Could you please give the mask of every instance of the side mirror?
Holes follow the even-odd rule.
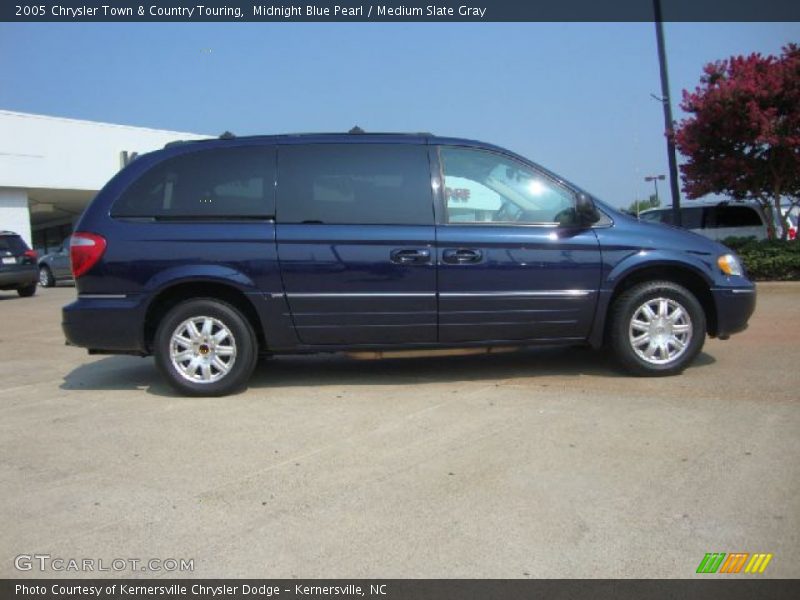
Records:
[[[570,229],[580,229],[591,225],[600,220],[601,216],[590,196],[583,194],[579,194],[576,199],[574,208],[565,209],[559,213],[556,217],[559,227]]]
[[[576,211],[579,223],[586,226],[594,224],[600,220],[601,216],[591,197],[582,193],[577,195],[576,206]]]

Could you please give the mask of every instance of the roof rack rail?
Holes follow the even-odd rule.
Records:
[[[359,126],[357,124],[346,133],[351,134],[358,134],[381,135],[410,135],[429,136],[433,137],[433,133],[428,132],[400,133],[401,132],[367,132]]]
[[[165,149],[188,144],[208,142],[218,140],[228,140],[239,139],[246,140],[251,139],[268,138],[316,136],[340,136],[344,134],[334,132],[318,133],[291,133],[263,135],[251,135],[240,137],[229,131],[226,131],[217,137],[211,137],[192,140],[176,140],[169,142],[164,145]],[[346,133],[353,135],[378,136],[420,136],[433,137],[434,134],[427,132],[409,132],[405,133],[399,132],[367,132],[360,127],[356,125]]]
[[[208,141],[215,138],[202,138],[195,140],[176,140],[166,143],[164,146],[165,149],[181,145],[198,142]],[[226,130],[226,131],[219,135],[218,139],[226,140],[231,139],[235,139],[237,136],[231,132]]]

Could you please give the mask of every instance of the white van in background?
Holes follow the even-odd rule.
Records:
[[[718,241],[731,237],[753,237],[759,240],[764,240],[769,238],[767,219],[761,207],[754,203],[732,203],[724,201],[713,205],[698,205],[681,207],[682,228],[687,229],[711,239]],[[640,213],[640,220],[651,222],[658,222],[669,225],[673,224],[672,208],[667,207],[647,210]],[[776,230],[780,231],[781,226],[777,223]]]

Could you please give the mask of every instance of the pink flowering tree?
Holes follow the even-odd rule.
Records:
[[[780,56],[754,54],[734,57],[706,65],[698,87],[692,92],[684,90],[680,107],[690,116],[679,123],[675,133],[675,144],[687,160],[680,166],[684,191],[689,199],[698,198],[710,193],[724,194],[738,200],[757,200],[768,215],[775,215],[782,224],[782,236],[786,238],[788,227],[780,205],[800,206],[800,47],[791,44],[783,48]],[[771,235],[775,233],[770,219]]]

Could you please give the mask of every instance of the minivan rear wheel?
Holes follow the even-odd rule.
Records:
[[[704,311],[696,297],[684,287],[670,281],[657,281],[638,284],[620,295],[613,304],[609,335],[610,344],[621,366],[631,373],[648,376],[663,376],[677,374],[684,370],[700,352],[705,341],[706,321]]]
[[[154,352],[157,365],[172,387],[184,395],[195,396],[220,396],[229,394],[244,387],[252,374],[258,358],[256,337],[248,320],[233,306],[217,299],[204,298],[186,301],[172,308],[160,322],[155,335]]]

